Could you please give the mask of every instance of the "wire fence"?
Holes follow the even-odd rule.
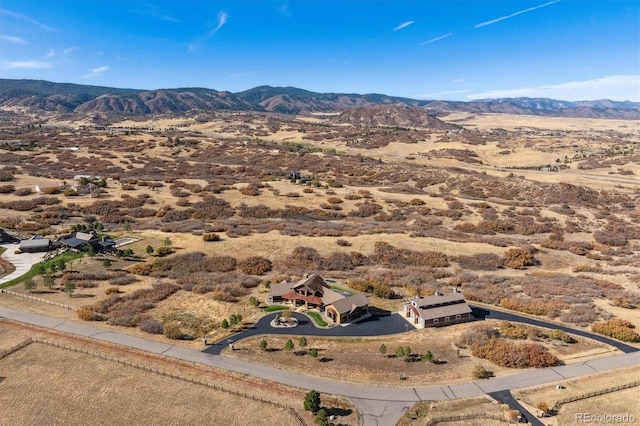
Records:
[[[19,297],[30,300],[48,304],[64,308],[70,310],[76,310],[76,308],[68,305],[45,299],[36,297],[31,295],[20,293],[4,289],[0,289],[0,293],[4,293],[13,296]]]
[[[150,365],[145,365],[109,355],[100,352],[92,351],[38,338],[32,338],[29,344],[35,342],[87,355],[119,364],[124,365],[147,372],[193,384],[200,385],[215,390],[224,392],[248,399],[277,406],[288,411],[300,426],[307,426],[301,416],[294,408],[280,402],[271,400],[242,391],[227,388],[218,384],[205,381],[191,377],[184,376],[154,367]]]
[[[4,359],[3,358],[12,354],[28,346],[34,342],[35,341],[31,338],[30,338],[10,348],[0,351],[0,359]]]
[[[557,401],[553,407],[551,411],[557,413],[563,405],[569,403],[593,397],[622,390],[631,388],[640,385],[640,381],[637,381],[629,383],[588,393],[576,396],[570,397],[565,398]]]
[[[503,416],[494,414],[486,413],[477,413],[473,414],[467,414],[447,416],[441,416],[430,419],[423,425],[428,426],[432,426],[436,425],[440,423],[460,421],[468,420],[485,419],[490,419],[503,422],[505,423],[509,423]]]

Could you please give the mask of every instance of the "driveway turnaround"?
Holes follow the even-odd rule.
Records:
[[[531,369],[509,376],[453,385],[398,387],[370,386],[343,382],[314,377],[266,366],[137,337],[80,322],[62,320],[43,315],[16,310],[0,306],[0,316],[12,320],[117,344],[179,359],[234,371],[304,389],[314,389],[320,392],[344,396],[352,400],[361,414],[365,426],[378,426],[395,424],[405,411],[418,401],[454,399],[487,394],[563,380],[587,374],[640,364],[640,355],[638,351],[580,363],[544,369]]]
[[[4,277],[0,278],[0,284],[3,284],[21,276],[28,272],[32,266],[42,261],[46,253],[26,253],[14,254],[19,248],[19,244],[5,244],[1,246],[7,249],[2,255],[3,258],[13,264],[16,268],[14,272]]]

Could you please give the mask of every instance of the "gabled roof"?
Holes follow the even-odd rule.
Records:
[[[306,288],[308,291],[324,293],[326,289],[330,289],[322,277],[316,273],[314,273],[308,277],[301,280],[291,285],[291,289],[297,289]]]
[[[420,316],[426,320],[430,320],[438,318],[443,318],[449,316],[461,315],[466,314],[471,312],[470,307],[465,303],[456,303],[456,304],[424,309],[419,309]]]
[[[357,309],[368,305],[368,301],[367,296],[361,293],[354,295],[334,301],[331,305],[337,312],[341,314],[350,313]]]
[[[419,308],[434,307],[451,304],[463,302],[465,301],[464,297],[462,293],[454,292],[444,294],[428,296],[419,296],[412,299]]]
[[[90,241],[96,238],[97,238],[95,234],[90,232],[76,232],[75,238],[85,241]]]

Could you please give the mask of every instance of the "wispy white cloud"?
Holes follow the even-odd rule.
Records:
[[[0,15],[6,15],[20,21],[24,21],[32,24],[49,31],[54,31],[55,29],[36,20],[26,15],[25,15],[0,8]]]
[[[107,66],[103,66],[101,67],[100,67],[92,69],[90,73],[84,75],[83,78],[90,78],[98,76],[107,71],[110,68]]]
[[[63,50],[63,53],[65,56],[70,54],[72,51],[77,50],[77,48],[72,46],[72,47],[67,48]]]
[[[17,69],[43,69],[50,68],[51,64],[50,62],[39,61],[35,60],[29,61],[9,61],[2,63],[6,68]]]
[[[284,2],[284,3],[279,6],[278,5],[277,11],[283,16],[288,18],[292,16],[291,12],[289,10],[289,4],[288,2]]]
[[[538,97],[549,98],[571,101],[607,99],[621,101],[626,100],[640,102],[640,75],[612,75],[594,79],[566,82],[558,84],[502,90],[493,90],[481,93],[476,93],[466,96],[470,99],[525,97],[538,98]]]
[[[49,59],[55,56],[55,51],[52,49],[50,49],[48,53],[42,58],[45,59]]]
[[[224,11],[220,11],[218,14],[216,24],[210,24],[211,27],[205,35],[196,41],[190,44],[188,50],[191,51],[197,49],[200,44],[205,42],[211,38],[227,23],[228,19],[228,14]]]
[[[403,29],[411,25],[415,22],[414,20],[410,20],[402,23],[394,28],[393,31],[395,32]]]
[[[8,41],[16,44],[20,44],[24,45],[28,44],[28,41],[20,37],[14,36],[8,36],[0,35],[0,39]]]
[[[494,24],[504,20],[512,18],[516,16],[536,10],[542,8],[552,5],[559,2],[561,0],[555,0],[540,5],[515,12],[511,14],[477,24],[473,27],[478,28]]]
[[[177,18],[173,17],[167,10],[154,4],[150,3],[142,3],[137,5],[131,12],[141,15],[148,16],[157,19],[169,22],[180,22]]]
[[[446,34],[441,36],[419,43],[420,46],[425,45],[439,41],[447,38],[451,36],[452,34],[453,33],[448,33]]]

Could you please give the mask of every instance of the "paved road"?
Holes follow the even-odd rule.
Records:
[[[493,398],[497,400],[506,404],[513,409],[518,410],[521,414],[523,418],[523,421],[529,423],[533,426],[545,426],[544,423],[539,420],[525,409],[515,398],[510,391],[506,390],[504,391],[495,392],[488,394]]]
[[[544,321],[525,316],[492,309],[486,307],[482,307],[469,303],[472,308],[474,318],[478,320],[485,319],[494,319],[515,322],[519,322],[534,326],[551,329],[558,329],[579,336],[595,340],[612,346],[620,350],[625,353],[629,353],[639,351],[640,349],[626,344],[622,342],[600,335],[562,325]]]
[[[640,351],[569,365],[543,369],[529,370],[509,376],[446,386],[423,386],[417,383],[412,387],[401,388],[378,386],[368,386],[329,380],[299,374],[272,367],[256,364],[141,338],[79,322],[69,321],[0,306],[0,317],[82,336],[89,337],[179,359],[230,370],[305,389],[315,389],[321,392],[344,396],[352,400],[361,414],[365,426],[383,426],[395,424],[405,410],[420,400],[444,400],[476,396],[563,380],[581,375],[640,364]]]
[[[4,277],[0,278],[0,284],[3,284],[21,276],[30,270],[33,265],[39,263],[43,258],[46,253],[27,253],[15,254],[15,251],[19,249],[19,244],[4,244],[1,246],[7,249],[2,255],[3,258],[13,264],[16,268],[14,272]]]

